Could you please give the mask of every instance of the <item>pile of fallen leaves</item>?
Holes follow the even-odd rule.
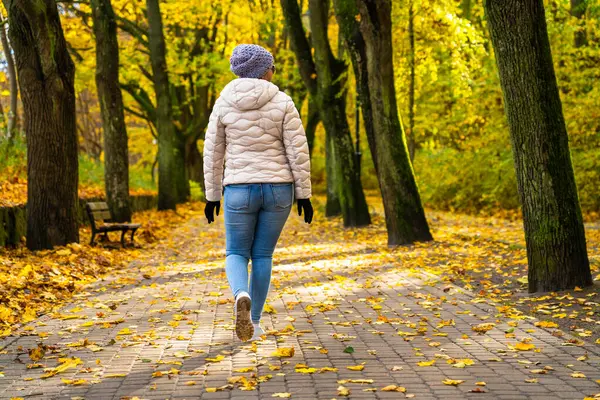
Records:
[[[80,244],[75,243],[51,250],[32,252],[23,247],[15,249],[0,248],[0,336],[8,336],[18,323],[26,323],[35,319],[42,313],[56,310],[85,286],[108,274],[126,274],[129,263],[133,260],[145,256],[154,249],[159,241],[170,236],[171,230],[196,213],[200,206],[197,202],[178,206],[177,212],[169,211],[146,211],[134,214],[133,222],[140,222],[142,226],[135,237],[135,246],[122,248],[116,243],[103,243],[93,247],[89,245],[90,232],[89,227],[81,228],[80,233]],[[120,232],[110,234],[115,241],[120,238]]]

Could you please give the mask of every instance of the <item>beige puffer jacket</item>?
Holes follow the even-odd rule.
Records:
[[[221,199],[223,186],[244,183],[278,183],[293,182],[295,186],[295,198],[300,199],[311,198],[310,161],[307,140],[299,114],[291,98],[272,83],[261,79],[240,78],[232,81],[224,88],[214,106],[205,137],[204,148],[204,175],[207,201],[217,201]],[[223,179],[223,162],[225,158],[225,171]]]

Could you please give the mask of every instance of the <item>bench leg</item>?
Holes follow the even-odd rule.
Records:
[[[133,245],[134,239],[134,235],[137,230],[137,228],[135,229],[133,229],[131,233],[131,242]]]
[[[121,238],[121,244],[124,249],[125,246],[125,242],[124,238],[126,233],[127,233],[127,229],[125,229],[122,231]]]
[[[90,240],[90,245],[93,246],[95,245],[94,241],[96,234],[95,232],[92,232],[91,241]]]

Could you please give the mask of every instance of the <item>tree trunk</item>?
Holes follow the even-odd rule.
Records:
[[[308,118],[306,126],[306,134],[309,150],[311,158],[315,139],[316,130],[320,121],[318,107],[314,99],[309,96],[308,101]]]
[[[368,79],[368,73],[366,59],[366,53],[364,40],[356,20],[358,13],[355,0],[334,0],[335,12],[342,37],[347,44],[357,85],[357,94],[363,117],[363,122],[371,153],[372,159],[376,160],[375,134]],[[377,174],[377,163],[374,162],[374,166]]]
[[[105,168],[104,172],[106,196],[114,222],[131,222],[131,212],[129,194],[129,172],[128,139],[124,117],[122,93],[119,84],[119,51],[115,15],[110,0],[91,0],[93,23],[96,45],[96,83],[103,124],[103,129]]]
[[[414,132],[415,93],[415,46],[414,23],[414,10],[413,1],[410,0],[409,7],[409,23],[408,27],[409,39],[409,63],[410,75],[409,98],[409,122],[408,143],[409,156],[412,164],[414,160],[415,148],[416,144]],[[463,6],[466,1],[469,11],[470,9],[470,0],[463,0]],[[463,8],[463,16],[465,12]]]
[[[159,163],[158,210],[176,209],[176,204],[185,201],[189,193],[189,185],[186,178],[185,159],[185,143],[179,135],[173,122],[171,98],[169,91],[169,81],[166,63],[166,53],[164,37],[162,29],[162,20],[158,0],[146,0],[149,31],[148,39],[150,51],[157,105],[156,109],[159,152],[158,153]]]
[[[299,65],[301,75],[309,93],[315,101],[319,111],[319,116],[327,132],[328,166],[328,185],[332,183],[340,204],[345,226],[362,226],[371,223],[354,152],[350,131],[346,115],[345,88],[344,90],[346,65],[333,56],[328,38],[329,3],[318,0],[309,0],[311,35],[314,52],[314,58],[302,26],[299,7],[296,0],[280,0],[291,38],[292,47]],[[334,210],[335,198],[328,198],[329,210]],[[328,194],[333,194],[332,188],[328,187]]]
[[[384,0],[379,2],[361,1],[347,0],[336,0],[336,13],[340,27],[349,46],[357,79],[367,135],[380,186],[384,205],[389,245],[396,245],[431,240],[431,236],[421,203],[404,139],[404,135],[397,111],[392,60],[391,15],[391,2]],[[360,25],[356,23],[355,15],[360,15]]]
[[[0,21],[2,24],[0,31],[0,39],[7,63],[7,73],[9,82],[10,102],[7,125],[7,135],[10,143],[13,139],[18,126],[18,86],[14,60],[10,45],[8,41],[4,24],[5,20],[4,16],[0,13]]]
[[[367,0],[362,0],[358,2],[361,17],[360,28],[365,41],[369,88],[375,134],[376,162],[378,166],[379,180],[385,211],[389,245],[395,245],[432,240],[431,236],[416,184],[405,141],[404,134],[398,115],[394,85],[393,58],[391,28],[391,1],[374,2]]]
[[[78,241],[78,160],[75,116],[74,65],[67,50],[57,6],[54,0],[13,0],[9,8],[9,34],[15,54],[16,67],[19,77],[19,84],[23,102],[27,151],[28,196],[27,203],[27,247],[32,250],[50,249],[56,246]]]
[[[553,65],[542,0],[526,1],[488,0],[485,5],[503,93],[506,112],[509,125],[519,193],[522,206],[529,267],[529,292],[552,291],[591,285],[592,281],[586,249],[585,234],[570,155],[567,133]]]
[[[202,155],[198,149],[197,140],[195,137],[188,137],[188,140],[186,140],[185,155],[186,159],[186,176],[188,181],[198,182],[204,190],[203,167],[203,162]]]
[[[571,6],[570,11],[571,15],[579,20],[578,23],[577,30],[574,36],[574,41],[575,47],[580,47],[584,46],[588,44],[586,31],[585,26],[585,21],[584,19],[587,7],[586,0],[570,0],[570,4]]]
[[[319,108],[319,114],[330,139],[334,156],[331,161],[335,177],[333,180],[339,200],[344,221],[344,227],[370,225],[370,217],[360,178],[346,113],[346,92],[344,75],[347,69],[345,64],[333,56],[328,38],[328,3],[320,0],[309,0],[311,15],[310,21],[314,51],[315,67],[318,77],[317,81],[318,93],[315,99]]]
[[[184,135],[186,143],[185,148],[186,176],[188,180],[198,183],[204,192],[205,188],[204,183],[203,157],[198,147],[198,139],[203,138],[214,103],[213,97],[210,92],[215,89],[210,85],[198,85],[190,79],[189,87],[195,89],[190,91],[189,96],[194,99],[189,111],[191,122],[187,122],[187,127]],[[185,110],[185,106],[179,106]]]
[[[338,171],[335,167],[336,163],[336,148],[333,144],[332,136],[326,133],[325,139],[326,151],[326,184],[327,194],[325,212],[325,217],[334,217],[342,214],[342,209],[339,197],[337,181],[338,183],[341,178],[337,175]]]

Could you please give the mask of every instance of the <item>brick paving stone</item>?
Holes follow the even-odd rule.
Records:
[[[517,400],[582,399],[600,392],[596,380],[600,378],[600,352],[596,345],[563,346],[569,335],[559,338],[524,319],[512,332],[519,338],[529,337],[540,351],[514,352],[507,347],[517,341],[506,337],[507,321],[498,317],[495,303],[471,302],[473,296],[465,290],[442,291],[448,284],[435,285],[431,277],[385,265],[356,270],[353,266],[360,254],[369,249],[362,243],[346,243],[352,250],[345,255],[337,243],[315,243],[315,254],[300,254],[284,247],[276,251],[270,304],[276,311],[263,317],[264,330],[282,330],[291,324],[296,332],[280,336],[267,335],[267,340],[257,342],[255,349],[234,339],[232,305],[223,271],[223,221],[207,226],[197,217],[180,227],[171,240],[144,262],[132,262],[128,271],[97,282],[78,295],[56,315],[77,315],[78,319],[59,319],[48,313],[22,329],[23,335],[4,338],[0,343],[0,398],[65,399],[79,398],[104,400],[136,397],[149,400],[270,399],[275,392],[291,392],[293,400],[338,399],[338,380],[373,379],[373,384],[343,383],[351,392],[350,399],[399,399],[404,395],[379,390],[390,384],[402,386],[417,399],[461,400],[474,398]],[[42,369],[26,369],[30,361],[25,351],[41,343],[59,348],[41,361],[48,367],[56,367],[58,357],[79,357],[84,365],[47,379],[41,379]],[[252,391],[228,388],[212,393],[205,388],[222,388],[231,376],[269,377]],[[492,316],[498,327],[483,335],[476,335],[470,327]],[[294,369],[299,362],[315,368],[334,367],[339,371],[300,375]],[[283,233],[282,240],[309,229],[291,218]],[[65,345],[86,339],[104,349],[98,352]],[[293,347],[296,356],[282,359],[270,356],[278,347]],[[472,358],[474,365],[456,369],[445,358]],[[87,385],[78,386],[66,385],[61,379],[86,379]],[[470,392],[480,380],[486,382],[485,395]],[[466,381],[457,387],[442,384],[446,378]],[[532,374],[531,370],[551,366],[553,370],[544,375]],[[402,336],[418,327],[425,329],[426,335]],[[437,359],[432,367],[418,367],[416,362]],[[153,268],[150,279],[142,278],[141,267]],[[364,364],[363,371],[349,371],[346,366]],[[233,370],[255,366],[257,370],[244,373]],[[440,321],[454,320],[454,325],[439,327]],[[323,304],[335,306],[333,310],[318,311]],[[585,373],[585,378],[572,378],[574,371]],[[130,328],[131,335],[118,335],[123,328]],[[211,362],[205,359],[223,356],[223,361]],[[125,321],[113,325],[101,323],[121,319]],[[49,332],[48,338],[41,340],[38,332]],[[346,346],[353,346],[354,353],[344,353]],[[106,374],[125,374],[121,377],[107,378]],[[162,371],[163,377],[152,377],[153,372]],[[576,359],[587,353],[587,361]],[[525,383],[535,377],[539,383]]]

